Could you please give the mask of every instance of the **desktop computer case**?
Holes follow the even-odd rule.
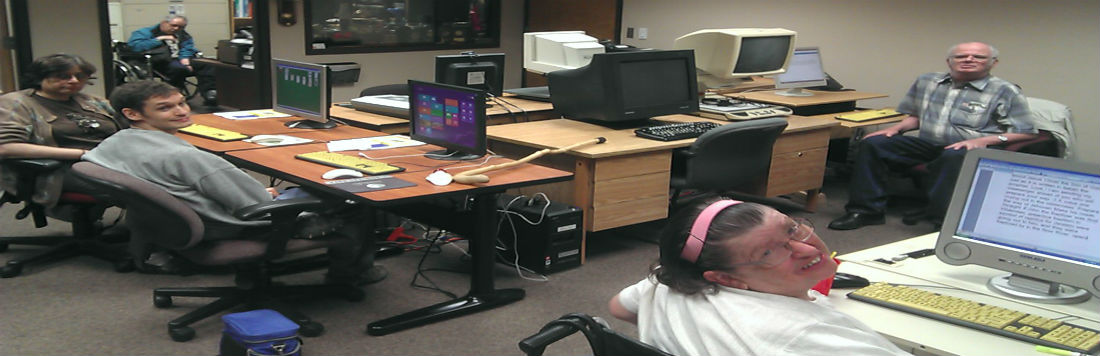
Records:
[[[513,264],[516,250],[519,252],[519,265],[542,274],[551,274],[581,265],[581,250],[583,231],[583,215],[581,209],[560,203],[551,203],[539,225],[532,225],[512,213],[511,220],[517,235],[513,236],[511,226],[503,215],[498,238],[505,250],[499,253],[497,258]],[[546,204],[542,198],[521,197],[510,205],[508,210],[522,215],[532,222],[538,222]],[[502,211],[516,196],[504,194],[500,198],[498,206]]]

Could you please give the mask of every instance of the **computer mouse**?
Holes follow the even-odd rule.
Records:
[[[328,180],[334,179],[355,178],[362,177],[365,175],[363,173],[355,170],[349,169],[339,168],[330,170],[322,174],[322,178]]]
[[[870,283],[867,279],[862,277],[851,274],[840,272],[836,272],[832,286],[834,288],[861,288],[869,285]]]

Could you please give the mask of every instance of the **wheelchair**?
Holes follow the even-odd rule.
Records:
[[[116,87],[123,84],[145,79],[158,80],[172,84],[167,74],[154,69],[152,62],[152,55],[144,52],[133,52],[125,41],[114,41],[112,45],[114,54],[113,63],[115,74],[115,83]],[[182,86],[176,86],[188,101],[198,95],[198,82],[195,76],[188,76],[184,81]],[[198,57],[202,57],[200,52]]]

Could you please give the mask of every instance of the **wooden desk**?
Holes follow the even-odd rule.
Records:
[[[496,103],[486,109],[488,117],[488,125],[497,125],[528,121],[544,120],[557,118],[557,114],[553,112],[553,107],[551,103],[518,98],[511,94],[505,94],[503,98],[505,102],[516,106],[504,105]],[[408,119],[381,114],[370,113],[342,106],[334,105],[330,109],[330,115],[353,126],[389,133],[409,133],[409,123]]]
[[[566,202],[584,210],[585,231],[598,231],[667,217],[672,150],[689,146],[693,139],[665,142],[639,138],[629,129],[614,130],[601,126],[572,120],[558,119],[487,127],[491,147],[496,153],[511,157],[521,157],[543,148],[560,148],[597,137],[606,137],[607,143],[585,146],[561,155],[548,155],[539,160],[540,164],[574,172],[576,178],[569,184],[524,189],[545,192],[552,200]],[[765,195],[773,196],[809,190],[807,205],[812,208],[823,180],[830,128],[838,124],[832,119],[791,117],[788,127],[776,141]],[[685,115],[659,116],[664,121],[701,121],[726,122]]]
[[[903,260],[890,265],[873,260],[934,247],[938,233],[934,233],[839,256],[845,262],[840,264],[839,271],[859,275],[873,282],[886,282],[913,285],[917,288],[1043,316],[1095,329],[1100,329],[1100,298],[1092,298],[1084,303],[1064,305],[1038,303],[1003,296],[989,290],[985,285],[989,278],[1006,273],[985,267],[974,265],[953,266],[943,263],[935,256]],[[1046,355],[1036,351],[1033,344],[970,328],[963,327],[850,299],[845,296],[851,290],[834,290],[827,298],[836,309],[860,320],[905,350],[917,355]]]
[[[390,163],[404,166],[407,170],[392,176],[417,184],[412,187],[361,193],[352,193],[327,187],[319,176],[332,167],[296,159],[293,155],[326,149],[322,143],[228,152],[227,159],[244,168],[284,179],[314,190],[336,194],[371,207],[397,208],[403,205],[415,204],[415,209],[405,210],[401,214],[410,211],[424,215],[411,217],[458,233],[468,237],[473,268],[471,272],[469,292],[466,296],[368,324],[367,330],[370,335],[382,335],[504,305],[522,299],[526,293],[521,289],[495,289],[493,275],[497,220],[497,198],[505,189],[570,180],[572,173],[531,164],[490,172],[491,182],[474,185],[451,184],[446,186],[435,186],[426,182],[425,177],[434,167],[448,165],[454,162],[438,161],[421,156],[399,158]],[[385,150],[388,156],[400,156],[420,154],[439,148],[429,145]],[[462,201],[461,206],[447,206],[446,210],[432,209],[433,205],[423,203],[436,198],[447,198],[446,201]],[[503,158],[492,158],[488,164],[497,164],[509,161]]]
[[[765,91],[755,91],[739,93],[724,94],[730,97],[785,106],[794,109],[794,114],[806,116],[850,111],[855,109],[855,102],[861,100],[888,97],[886,94],[852,91],[827,91],[805,90],[815,95],[804,97],[794,97],[775,94],[775,90],[767,90]]]
[[[342,125],[329,129],[320,130],[316,129],[302,129],[286,127],[284,123],[302,119],[297,117],[271,118],[247,120],[230,120],[211,114],[198,114],[191,117],[194,123],[237,132],[250,136],[265,134],[282,134],[324,142],[335,140],[385,135],[384,133]],[[240,140],[222,142],[184,133],[175,134],[200,149],[219,154],[231,151],[265,148],[266,146]]]

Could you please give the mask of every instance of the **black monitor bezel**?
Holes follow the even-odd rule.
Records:
[[[414,80],[409,80],[409,137],[415,140],[442,147],[447,151],[456,151],[467,155],[440,154],[436,152],[429,152],[429,158],[449,160],[470,159],[484,156],[488,152],[486,128],[487,124],[486,103],[487,93],[482,90],[447,84]],[[474,101],[478,125],[476,135],[477,146],[471,147],[437,138],[423,135],[417,132],[417,123],[416,114],[418,99],[414,86],[426,86],[475,94]]]
[[[487,81],[488,92],[495,96],[500,96],[503,94],[505,61],[505,53],[487,53],[483,54],[471,53],[465,53],[456,55],[437,55],[435,58],[435,82],[445,84],[468,87],[465,84],[454,81],[447,80],[447,72],[459,64],[490,63],[496,67],[497,77]],[[482,89],[475,87],[470,87],[476,89]]]

